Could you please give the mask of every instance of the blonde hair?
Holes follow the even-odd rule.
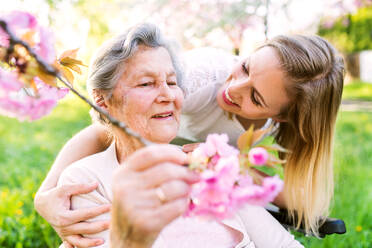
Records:
[[[281,122],[275,138],[280,145],[290,150],[290,153],[280,154],[281,158],[287,161],[284,168],[285,182],[284,195],[290,216],[296,221],[297,227],[304,225],[306,232],[312,232],[317,235],[317,230],[322,223],[320,217],[328,215],[328,211],[333,194],[333,164],[332,160],[333,150],[333,138],[337,113],[341,102],[344,74],[344,62],[330,43],[318,36],[306,36],[296,35],[292,36],[279,36],[269,41],[264,46],[274,47],[286,76],[286,91],[292,102],[281,113],[280,118],[287,122]]]

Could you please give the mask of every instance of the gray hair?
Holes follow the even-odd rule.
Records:
[[[130,58],[136,51],[139,45],[143,45],[154,48],[161,47],[165,48],[168,52],[171,58],[172,63],[175,71],[178,84],[182,89],[182,74],[181,65],[176,54],[177,47],[175,42],[165,39],[160,30],[155,24],[143,23],[130,28],[125,32],[104,43],[95,55],[90,66],[87,82],[88,91],[91,93],[93,89],[97,89],[104,90],[110,99],[113,90],[125,69],[125,66],[124,62]],[[91,112],[92,118],[102,121],[102,116],[92,116],[99,114],[95,111]]]

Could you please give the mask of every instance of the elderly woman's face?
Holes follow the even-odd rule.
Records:
[[[120,120],[124,122],[133,130],[138,133],[147,140],[158,143],[168,143],[176,136],[179,125],[179,120],[183,99],[183,93],[177,84],[176,74],[169,54],[164,47],[152,48],[146,46],[140,45],[134,55],[125,62],[125,69],[114,90],[108,109],[109,113]]]

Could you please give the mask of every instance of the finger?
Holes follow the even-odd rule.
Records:
[[[184,167],[177,164],[169,163],[162,163],[157,165],[142,172],[140,176],[142,179],[143,185],[147,188],[151,188],[156,187],[168,181],[175,180],[183,180],[189,183],[193,183],[198,182],[199,178],[198,174]]]
[[[71,223],[76,223],[90,219],[105,213],[109,212],[111,208],[111,205],[109,204],[105,204],[107,205],[96,206],[98,207],[86,208],[78,209],[69,211],[67,216],[66,214],[65,218]]]
[[[66,241],[63,241],[62,247],[61,245],[60,248],[74,248],[73,245],[72,245]]]
[[[193,151],[201,144],[199,143],[193,143],[191,144],[187,144],[182,146],[182,151],[186,153],[188,153]]]
[[[167,202],[169,201],[173,201],[179,198],[186,197],[188,196],[191,188],[189,184],[188,184],[183,181],[177,180],[173,180],[163,184],[159,187],[163,193],[164,195],[164,199],[163,201]],[[156,192],[155,188],[152,192],[153,197],[162,204],[163,203],[161,198],[160,200],[159,197]]]
[[[66,241],[73,245],[74,246],[83,248],[88,247],[92,247],[96,246],[101,245],[105,242],[103,239],[96,239],[84,238],[83,236],[79,235],[71,235],[65,237]]]
[[[57,190],[59,190],[61,194],[68,196],[81,194],[85,194],[91,192],[97,188],[98,184],[97,182],[91,182],[93,183],[84,184],[78,183],[80,184],[67,184],[59,186],[58,186]]]
[[[73,235],[78,234],[95,234],[103,231],[108,229],[109,227],[110,221],[95,221],[93,222],[82,222],[68,226],[60,228],[59,233],[63,236]]]
[[[154,146],[149,146],[138,150],[130,156],[128,158],[125,163],[129,168],[137,171],[141,171],[153,166],[159,163],[166,162],[171,162],[179,164],[187,164],[187,157],[185,153],[181,151],[176,147],[172,145],[152,145]]]

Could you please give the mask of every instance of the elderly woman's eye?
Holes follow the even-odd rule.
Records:
[[[167,83],[168,85],[172,85],[173,86],[178,84],[174,81],[168,81]]]
[[[143,87],[151,86],[153,83],[154,82],[146,82],[148,83],[143,83],[138,85],[138,86]]]

